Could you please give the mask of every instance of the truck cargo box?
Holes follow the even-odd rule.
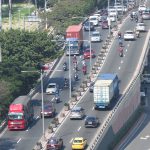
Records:
[[[95,107],[98,108],[104,108],[109,107],[109,105],[111,101],[114,97],[118,96],[119,92],[118,83],[119,82],[118,78],[116,74],[100,74],[97,79],[94,85],[93,94],[94,92],[94,99]]]

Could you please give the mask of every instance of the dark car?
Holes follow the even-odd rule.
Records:
[[[93,116],[87,116],[85,120],[85,125],[86,129],[88,127],[98,127],[99,123],[99,121],[97,117]]]
[[[56,110],[54,106],[51,102],[48,102],[44,103],[44,117],[54,117],[56,113]],[[42,109],[41,108],[41,118],[43,115]]]
[[[89,92],[91,92],[92,94],[94,86],[94,82],[91,82],[89,88]]]
[[[59,138],[60,139],[53,137],[49,139],[47,143],[47,150],[61,150],[63,147],[63,140]]]
[[[85,22],[83,26],[85,32],[86,31],[90,31],[88,30],[93,31],[94,30],[94,26],[92,22],[86,21],[88,22]]]
[[[87,59],[91,57],[91,58],[95,58],[96,54],[95,56],[95,51],[93,50],[91,50],[91,53],[89,48],[85,50],[83,56],[84,54],[84,59]]]
[[[109,28],[108,21],[106,20],[102,22],[102,29],[108,29]]]

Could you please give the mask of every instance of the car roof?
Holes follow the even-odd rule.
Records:
[[[99,31],[96,31],[92,32],[92,34],[100,34],[100,32]]]
[[[132,32],[133,34],[133,31],[132,30],[129,30],[125,31],[125,33],[129,33]]]
[[[50,83],[47,85],[56,85],[56,83]]]
[[[139,25],[146,25],[143,23],[137,23],[137,25],[141,24]]]
[[[74,140],[83,140],[85,138],[81,137],[75,137]]]
[[[83,108],[79,106],[74,106],[76,107],[72,108],[72,110],[81,110]]]

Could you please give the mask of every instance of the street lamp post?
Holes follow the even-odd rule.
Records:
[[[39,73],[40,73],[41,87],[41,93],[42,107],[42,132],[44,139],[45,137],[45,130],[44,117],[44,102],[43,89],[43,70],[42,69],[39,71],[22,71],[20,72],[26,73],[31,72],[32,73],[36,73],[34,72]]]
[[[18,11],[19,14],[18,15],[18,27],[20,30],[20,8]]]
[[[91,73],[92,61],[92,56],[91,53],[92,55],[91,48],[91,29],[90,20],[89,22],[89,38],[90,50],[90,71]]]
[[[111,26],[110,15],[109,11],[110,7],[109,8],[110,4],[110,1],[108,0],[108,20],[109,32],[109,37],[111,32],[110,30]]]
[[[0,32],[2,29],[2,1],[0,0]]]

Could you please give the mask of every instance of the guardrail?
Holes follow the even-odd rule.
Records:
[[[142,73],[144,68],[145,62],[148,52],[150,48],[150,29],[149,31],[146,38],[145,44],[142,51],[143,51],[143,52],[140,58],[138,66],[136,69],[134,77],[130,82],[130,83],[124,93],[122,97],[121,97],[116,105],[112,111],[107,118],[107,119],[103,124],[96,136],[92,142],[93,144],[90,146],[89,146],[88,150],[94,150],[96,146],[98,143],[98,142],[110,124],[110,122],[114,116],[117,111],[117,110],[122,103],[124,102],[124,98],[128,95],[129,91],[133,88],[133,86],[140,77]]]

